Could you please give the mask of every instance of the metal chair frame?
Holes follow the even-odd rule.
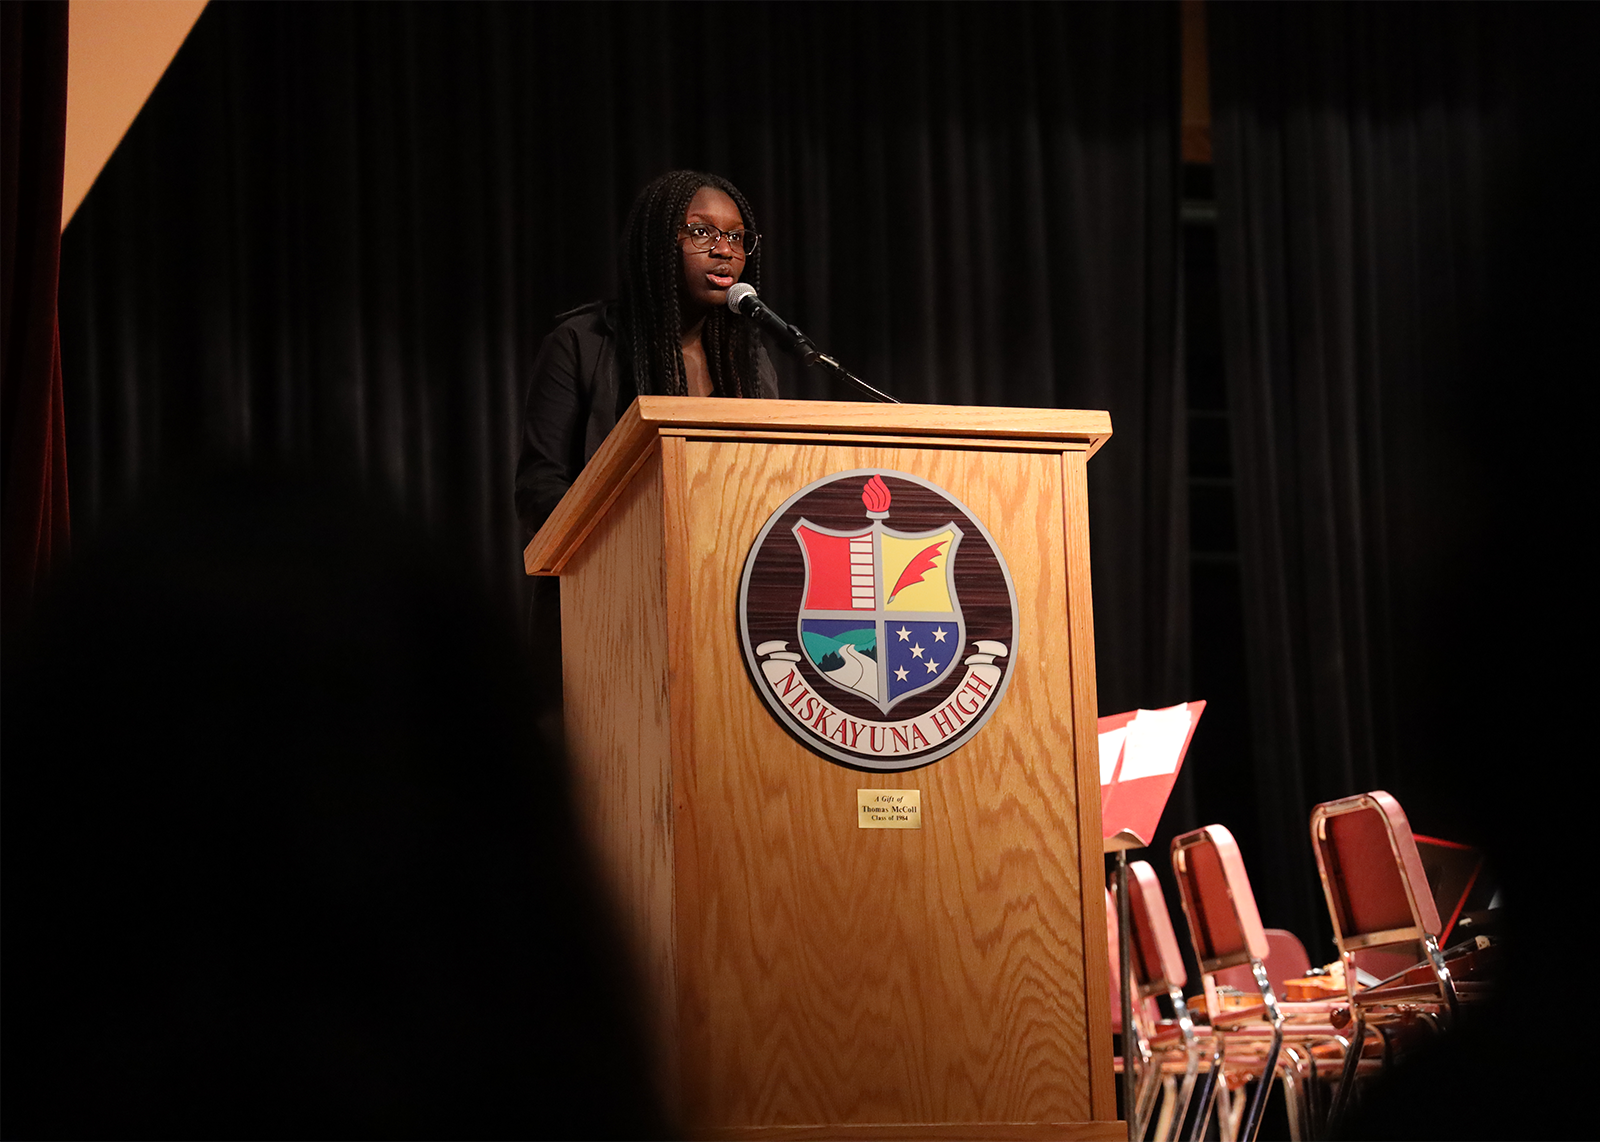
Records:
[[[1241,899],[1233,890],[1234,882],[1249,884],[1230,832],[1220,825],[1209,825],[1172,840],[1172,859],[1180,890],[1180,898],[1201,972],[1209,976],[1226,968],[1248,964],[1261,997],[1261,1018],[1271,1026],[1271,1042],[1261,1065],[1261,1076],[1241,1123],[1239,1138],[1252,1142],[1258,1134],[1268,1091],[1277,1072],[1283,1044],[1285,1019],[1262,964],[1269,950],[1252,894]],[[1231,928],[1239,934],[1238,943],[1219,948],[1213,945],[1212,934],[1195,881],[1194,856],[1203,848],[1214,852],[1224,873],[1224,883],[1233,914]],[[1213,1022],[1214,1046],[1212,1064],[1202,1089],[1191,1139],[1195,1142],[1202,1140],[1226,1059],[1227,1030]],[[1286,1096],[1297,1100],[1299,1091],[1286,1087]]]
[[[1168,1030],[1175,1027],[1185,1062],[1180,1086],[1176,1082],[1164,1101],[1156,1135],[1159,1142],[1175,1142],[1191,1101],[1201,1062],[1202,1044],[1189,1013],[1182,989],[1188,980],[1158,877],[1150,863],[1140,860],[1129,864],[1129,913],[1132,938],[1130,964],[1136,1007],[1142,1009],[1149,998],[1165,994],[1175,1013]],[[1162,1065],[1153,1058],[1153,1050],[1161,1037],[1153,1027],[1141,1047],[1147,1071],[1140,1085],[1131,1137],[1143,1138],[1149,1128],[1158,1090],[1165,1088]]]
[[[1282,1082],[1292,1138],[1313,1137],[1318,1116],[1316,1051],[1322,1047],[1336,1048],[1340,1062],[1360,1061],[1367,1042],[1331,1022],[1344,1010],[1344,1001],[1280,1002],[1267,975],[1266,961],[1272,950],[1269,937],[1262,925],[1237,843],[1225,827],[1213,824],[1173,840],[1172,857],[1193,947],[1205,978],[1207,1002],[1215,1043],[1211,1066],[1191,1137],[1198,1141],[1203,1134],[1216,1099],[1221,1134],[1231,1142],[1233,1133],[1219,1083],[1229,1074],[1258,1078],[1247,1108],[1236,1108],[1239,1139],[1250,1140],[1258,1133],[1272,1082]],[[1261,1004],[1235,1012],[1222,1009],[1215,988],[1217,973],[1248,966],[1250,979],[1261,996]],[[1206,906],[1219,914],[1207,916]]]
[[[1392,1053],[1386,1020],[1398,1018],[1397,1004],[1420,1007],[1411,1014],[1424,1016],[1425,1023],[1436,1028],[1453,1024],[1460,1013],[1457,989],[1436,938],[1441,926],[1407,819],[1397,800],[1384,791],[1379,790],[1317,805],[1310,818],[1310,830],[1320,878],[1342,962],[1353,1021],[1352,1041],[1361,1042],[1370,1022],[1383,1038],[1385,1068]],[[1334,821],[1358,813],[1372,813],[1382,824],[1396,876],[1402,886],[1411,922],[1402,926],[1368,931],[1356,931],[1338,850],[1332,836]],[[1395,985],[1408,974],[1403,971],[1364,989],[1356,983],[1356,951],[1397,945],[1419,945],[1433,981],[1426,985]],[[1347,1107],[1355,1081],[1360,1051],[1349,1052],[1330,1111],[1330,1120],[1337,1120]],[[1420,1010],[1424,1004],[1439,1007],[1438,1013]]]

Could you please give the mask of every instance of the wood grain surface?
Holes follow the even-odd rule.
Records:
[[[1016,438],[997,438],[919,435],[907,433],[851,432],[847,438],[854,444],[886,444],[898,447],[948,448],[990,450],[1037,450],[1059,452],[1064,444],[1059,440]],[[677,436],[703,439],[776,440],[794,442],[839,443],[842,433],[805,430],[753,429],[703,429],[663,425],[659,432],[663,436]]]
[[[1090,456],[1112,435],[1109,415],[1103,411],[1023,409],[970,406],[910,405],[823,401],[749,401],[714,398],[643,396],[633,402],[541,530],[524,549],[525,570],[529,575],[558,574],[648,454],[654,452],[662,430],[688,430],[873,434],[883,437],[923,437],[1045,441],[1055,445],[1085,446]]]
[[[1086,915],[1099,915],[1098,831],[1082,833],[1078,806],[1085,785],[1072,749],[1077,726],[1061,454],[683,439],[665,489],[686,575],[668,605],[683,633],[672,645],[674,736],[676,923],[682,1113],[689,1132],[844,1124],[929,1124],[1081,1123],[1114,1115],[1096,1104],[1097,1051],[1109,1074],[1109,1034],[1093,1045],[1086,995],[1098,1003],[1106,988],[1091,989],[1084,940]],[[938,763],[906,774],[867,774],[831,763],[806,750],[780,728],[751,685],[740,658],[735,609],[739,574],[753,538],[771,513],[795,490],[834,471],[877,466],[929,478],[965,504],[994,535],[1016,583],[1020,616],[1013,680],[993,718],[965,747]],[[857,788],[921,789],[925,825],[918,831],[859,830],[853,813]],[[1092,850],[1094,908],[1085,909],[1086,834]]]
[[[677,1113],[677,1057],[672,778],[669,716],[667,579],[662,558],[662,466],[659,456],[651,454],[568,566],[561,585],[564,712],[568,750],[574,760],[574,791],[583,824],[613,898],[649,1013],[646,1021],[662,1097]]]
[[[622,917],[649,1003],[659,1082],[671,1112],[689,1136],[725,1138],[1122,1138],[1115,1114],[1100,865],[1093,648],[1085,474],[1093,432],[1068,439],[1066,420],[1105,414],[1064,414],[1055,442],[1025,410],[994,410],[1012,417],[1011,436],[953,441],[919,417],[872,420],[819,437],[816,423],[885,406],[793,402],[813,417],[795,432],[729,422],[727,407],[754,404],[650,397],[637,404],[529,549],[529,564],[561,568],[567,727],[582,814]],[[837,471],[872,467],[908,472],[942,486],[988,528],[1013,577],[1019,606],[1011,682],[992,718],[963,748],[925,768],[888,775],[851,770],[811,753],[781,728],[753,687],[740,654],[736,608],[738,581],[753,538],[775,509],[802,486]],[[861,830],[856,823],[856,789],[920,789],[925,823],[920,830]],[[699,432],[683,421],[701,404],[723,417]]]
[[[891,404],[868,402],[769,400],[759,401],[729,401],[717,398],[645,396],[637,399],[639,424],[647,431],[668,427],[718,429],[780,429],[786,432],[811,430],[825,433],[915,435],[1001,439],[1026,438],[1085,445],[1090,456],[1111,436],[1110,416],[1105,411],[1022,408],[965,405]]]
[[[1109,995],[1109,962],[1099,950],[1107,948],[1107,925],[1103,906],[1104,878],[1098,749],[1098,710],[1090,560],[1090,542],[1087,485],[1087,456],[1079,450],[1061,454],[1064,523],[1073,687],[1075,702],[1073,733],[1079,746],[1077,801],[1084,843],[1080,851],[1087,995]],[[1100,1120],[1113,1119],[1116,1113],[1116,1081],[1111,1054],[1095,1053],[1090,1061],[1093,1117]],[[1111,1015],[1107,1004],[1096,1002],[1089,1005],[1089,1041],[1111,1043]]]

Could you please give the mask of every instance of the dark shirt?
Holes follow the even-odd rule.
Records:
[[[526,400],[515,484],[515,510],[528,535],[535,534],[636,396],[632,379],[619,377],[612,303],[599,301],[562,315],[562,323],[546,337],[537,356]],[[778,397],[777,375],[763,347],[757,346],[758,381],[762,398]]]

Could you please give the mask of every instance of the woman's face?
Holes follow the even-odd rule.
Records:
[[[727,290],[738,281],[745,265],[745,253],[722,236],[708,251],[697,250],[680,231],[679,244],[682,256],[686,291],[684,307],[687,316],[699,317],[715,307],[726,304]],[[744,229],[744,222],[734,201],[725,192],[710,186],[701,186],[687,206],[684,221],[686,226],[698,223],[709,224],[724,232]]]

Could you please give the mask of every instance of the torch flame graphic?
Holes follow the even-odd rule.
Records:
[[[865,484],[862,491],[862,501],[870,518],[885,518],[888,514],[892,495],[880,475],[875,474]]]

